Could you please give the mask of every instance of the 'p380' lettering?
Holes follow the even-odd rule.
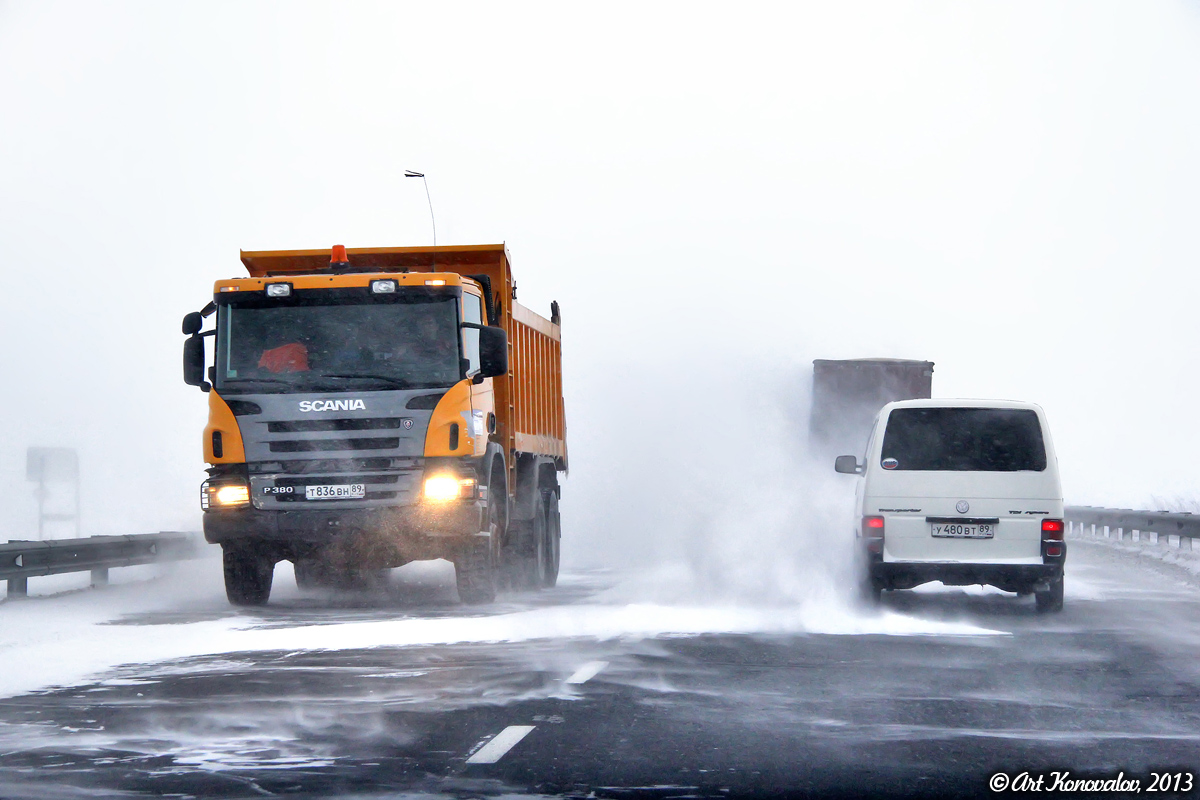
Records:
[[[352,399],[350,400],[326,400],[304,401],[299,401],[299,411],[303,412],[322,411],[341,411],[366,410],[363,399]]]

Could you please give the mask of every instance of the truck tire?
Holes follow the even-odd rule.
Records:
[[[274,567],[274,561],[251,546],[227,544],[222,546],[224,577],[227,599],[234,606],[261,606],[267,604],[271,592]]]
[[[293,563],[295,578],[298,588],[304,591],[314,591],[329,587],[331,582],[326,572],[325,566],[322,561],[315,557],[309,556],[296,559]]]
[[[474,605],[492,603],[497,594],[498,570],[497,549],[500,541],[503,511],[498,505],[496,498],[507,498],[501,474],[493,474],[492,486],[501,488],[499,492],[490,491],[487,509],[487,536],[475,536],[465,543],[455,560],[456,583],[460,599],[463,603]]]
[[[390,569],[345,568],[337,570],[333,573],[331,582],[332,588],[347,592],[378,594],[386,593],[390,583]]]
[[[1038,613],[1053,613],[1060,612],[1064,605],[1064,580],[1061,575],[1057,580],[1050,582],[1048,590],[1035,592],[1035,608]]]
[[[526,535],[514,555],[515,567],[512,571],[514,579],[514,588],[523,589],[540,589],[544,584],[546,534],[547,522],[543,502],[535,505],[533,518],[527,523]]]
[[[297,587],[303,591],[337,591],[379,593],[385,592],[390,584],[390,569],[364,569],[332,564],[318,556],[306,556],[293,562]]]
[[[494,601],[497,591],[496,581],[497,577],[491,537],[477,537],[463,548],[455,562],[456,583],[461,603],[472,605],[486,604]]]
[[[550,588],[556,586],[560,562],[560,553],[561,527],[557,493],[553,490],[545,493],[543,505],[545,521],[545,537],[544,544],[541,549],[542,553],[543,567],[540,571],[541,587]]]

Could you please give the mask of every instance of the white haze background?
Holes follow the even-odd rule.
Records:
[[[270,3],[0,3],[0,375],[0,491],[6,539],[33,536],[36,509],[23,464],[28,444],[78,447],[84,476],[84,535],[197,528],[205,396],[180,382],[181,315],[206,303],[213,279],[241,274],[238,249],[429,244],[425,191],[404,169],[428,173],[441,244],[508,242],[523,303],[545,314],[552,298],[562,303],[571,472],[564,496],[567,564],[651,564],[687,539],[693,570],[753,587],[765,568],[786,584],[788,561],[738,558],[789,542],[801,562],[848,531],[847,478],[799,468],[812,358],[899,357],[935,360],[935,395],[1032,399],[1049,412],[1069,502],[1137,506],[1156,496],[1192,495],[1199,475],[1200,429],[1194,424],[1198,189],[1200,185],[1200,7],[1194,2],[700,4]]]

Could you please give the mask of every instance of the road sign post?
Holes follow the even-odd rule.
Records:
[[[45,539],[45,522],[73,522],[75,527],[75,536],[80,537],[80,483],[77,451],[73,448],[29,447],[27,451],[27,480],[36,482],[39,486],[34,490],[38,501],[38,540]],[[73,492],[73,513],[46,513],[47,482],[71,484]]]

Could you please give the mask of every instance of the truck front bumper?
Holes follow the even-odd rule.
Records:
[[[395,550],[400,560],[443,557],[463,539],[481,532],[485,521],[486,505],[483,501],[457,501],[443,504],[424,504],[364,509],[344,509],[262,510],[251,507],[205,511],[203,522],[205,538],[209,543],[224,544],[242,541],[277,545],[285,549],[304,551],[354,541],[356,545],[369,544],[375,547]]]

